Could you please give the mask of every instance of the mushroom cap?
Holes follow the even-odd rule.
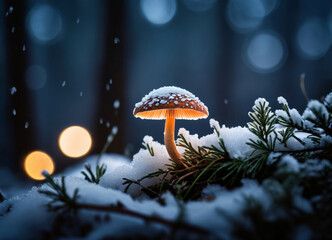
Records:
[[[196,119],[205,118],[209,116],[208,108],[196,97],[188,91],[177,87],[172,86],[168,86],[153,90],[143,98],[140,102],[135,104],[135,108],[133,112],[134,116],[144,119],[164,119],[168,118],[187,119]]]

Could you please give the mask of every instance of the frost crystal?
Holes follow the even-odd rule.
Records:
[[[24,53],[26,51],[26,47],[27,46],[23,45],[22,50]]]
[[[106,123],[106,127],[109,128],[110,126],[110,122],[108,120]]]
[[[99,123],[102,124],[103,124],[103,118],[100,118]]]
[[[62,83],[62,87],[65,87],[66,83],[66,81],[63,81]]]
[[[78,24],[80,22],[80,18],[77,18],[76,23]]]
[[[12,33],[14,33],[15,29],[14,25],[11,30]]]
[[[15,117],[16,113],[16,109],[13,109],[13,114]]]
[[[25,128],[28,128],[29,126],[29,122],[27,120],[25,123]]]

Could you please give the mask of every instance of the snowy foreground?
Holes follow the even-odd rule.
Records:
[[[240,187],[230,190],[218,185],[210,185],[203,191],[201,200],[184,202],[182,212],[179,203],[172,194],[166,193],[162,195],[164,203],[151,199],[141,192],[137,185],[133,185],[124,194],[123,178],[138,179],[161,168],[166,169],[165,164],[170,164],[166,150],[164,145],[154,141],[152,137],[145,136],[142,144],[152,146],[156,155],[151,156],[148,150],[142,149],[134,156],[132,161],[122,156],[113,154],[105,154],[100,161],[107,165],[107,172],[101,179],[100,184],[90,183],[85,180],[80,172],[85,162],[95,163],[96,156],[91,156],[80,165],[68,170],[64,173],[68,193],[73,194],[74,190],[78,187],[78,202],[99,205],[108,205],[121,203],[125,208],[146,215],[157,216],[164,219],[175,221],[179,218],[180,213],[184,213],[182,221],[209,231],[211,239],[234,239],[233,232],[236,227],[240,225],[248,229],[253,227],[252,219],[247,218],[248,202],[254,202],[259,208],[266,221],[277,221],[288,217],[288,213],[281,208],[278,199],[288,194],[291,194],[291,204],[300,211],[309,215],[313,210],[313,204],[320,196],[311,199],[303,198],[302,188],[295,185],[287,189],[280,182],[273,178],[267,179],[260,183],[255,180],[244,179]],[[38,189],[49,189],[47,185],[43,184],[17,196],[10,196],[0,204],[0,239],[29,239],[48,238],[59,226],[54,226],[55,221],[59,225],[58,213],[49,211],[46,206],[49,201],[48,197],[39,193]],[[96,239],[130,237],[140,236],[144,238],[170,235],[170,227],[158,223],[146,222],[142,219],[121,214],[103,212],[92,210],[80,210],[76,216],[72,216],[70,223],[63,221],[68,226],[58,237],[62,239]],[[250,138],[255,140],[256,136],[245,127],[228,128],[224,126],[220,127],[218,122],[211,118],[210,125],[218,130],[225,143],[227,149],[232,158],[246,158],[251,154],[252,148],[246,144]],[[324,171],[331,171],[332,167],[331,163],[327,160],[310,159],[300,164],[293,156],[285,154],[277,166],[285,173],[292,175],[302,174],[314,177],[318,176]],[[200,137],[192,135],[185,129],[178,130],[194,147],[218,145],[219,138],[214,130],[210,135]],[[287,148],[282,144],[277,143],[276,149],[287,150],[298,150],[313,147],[305,134],[299,133],[297,137],[303,140],[307,145],[301,144],[293,138],[289,139]],[[312,229],[305,225],[301,225],[289,231],[289,239],[312,239]],[[180,239],[201,239],[197,234],[179,231],[176,236]],[[147,187],[159,179],[146,179],[141,183]],[[82,235],[80,227],[88,226],[89,231]],[[269,161],[273,163],[275,155],[271,154]],[[178,148],[181,154],[184,149]]]

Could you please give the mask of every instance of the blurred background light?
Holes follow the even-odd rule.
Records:
[[[332,12],[331,12],[328,17],[327,22],[331,35],[332,33]]]
[[[92,140],[90,134],[85,128],[78,126],[72,126],[67,128],[60,134],[59,141],[59,146],[61,150],[65,155],[69,157],[76,158],[81,157],[88,153],[90,149],[92,144]]]
[[[42,4],[36,6],[29,12],[28,16],[28,20],[27,22],[30,35],[38,42],[47,43],[55,39],[61,33],[62,29],[62,19],[60,14],[58,10],[49,5]]]
[[[47,73],[45,69],[41,66],[37,65],[32,65],[26,70],[25,75],[25,80],[26,84],[30,90],[36,90],[42,88],[45,84],[47,80]]]
[[[197,12],[203,12],[209,10],[215,4],[216,0],[183,0],[184,5],[189,9],[192,11]]]
[[[264,8],[264,17],[268,16],[271,12],[277,8],[279,4],[279,1],[277,0],[260,0]]]
[[[331,44],[331,33],[329,30],[327,25],[321,20],[317,18],[311,18],[304,23],[300,28],[297,34],[296,38],[296,42],[297,48],[300,54],[305,58],[313,60],[318,59],[324,56],[327,52]]]
[[[47,171],[51,175],[54,171],[54,164],[52,159],[49,155],[44,152],[40,151],[34,151],[29,154],[25,159],[24,166],[25,170],[29,177],[36,180],[42,180],[46,178],[42,175],[42,171]]]
[[[251,38],[245,50],[245,61],[251,66],[253,70],[257,72],[262,73],[272,72],[280,68],[284,62],[287,56],[287,51],[285,45],[282,40],[279,36],[272,32],[263,32],[257,34]]]
[[[277,0],[229,0],[226,11],[226,17],[229,24],[232,29],[237,32],[242,33],[246,33],[255,29],[259,27],[263,21],[265,17],[273,11],[277,5]]]
[[[177,4],[175,0],[141,0],[140,4],[142,12],[146,19],[153,24],[160,25],[165,24],[171,21],[175,14],[177,9]]]

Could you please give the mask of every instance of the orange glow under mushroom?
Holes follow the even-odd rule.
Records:
[[[177,109],[172,109],[172,111],[169,110],[171,109],[163,109],[139,112],[134,115],[143,119],[164,119],[168,118],[183,119],[192,119],[190,120],[201,118],[206,118],[207,114],[191,109],[183,109],[179,108]]]

